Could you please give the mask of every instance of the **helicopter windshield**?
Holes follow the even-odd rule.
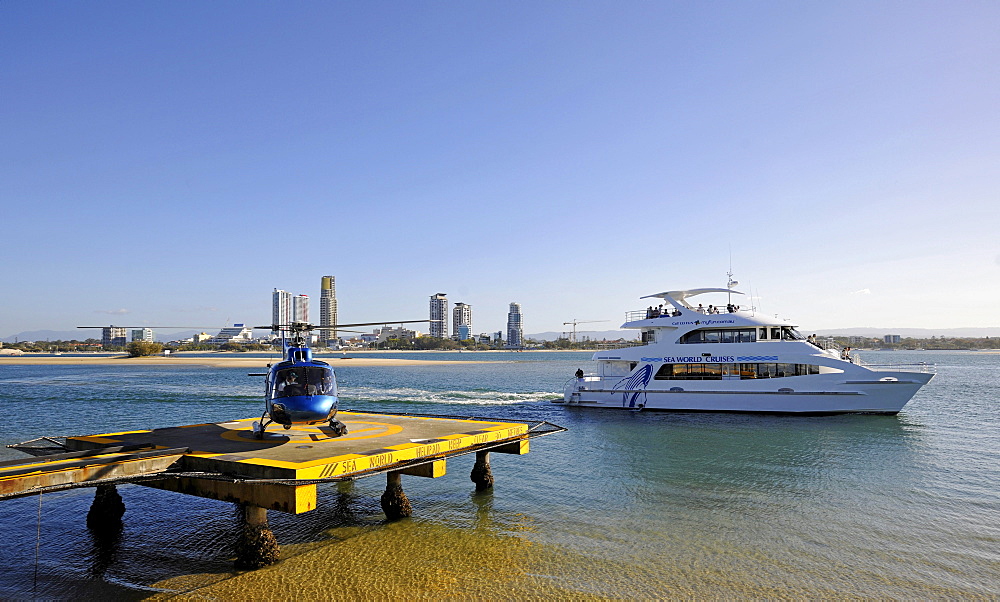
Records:
[[[304,367],[300,366],[280,370],[275,374],[274,398],[291,396],[308,395],[336,395],[336,386],[331,369],[317,367]]]

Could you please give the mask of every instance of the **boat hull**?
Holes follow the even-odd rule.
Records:
[[[562,403],[568,406],[641,410],[760,413],[823,415],[850,413],[883,414],[896,414],[934,375],[929,373],[895,372],[878,372],[869,379],[832,379],[821,376],[808,376],[758,381],[667,381],[669,386],[626,390],[588,386],[587,382],[574,381],[567,386]]]

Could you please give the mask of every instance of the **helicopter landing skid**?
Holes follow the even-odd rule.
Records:
[[[273,421],[267,418],[267,413],[262,414],[261,421],[254,421],[252,425],[252,434],[255,439],[263,439],[265,430],[268,425]]]
[[[333,418],[329,419],[329,426],[334,432],[334,437],[339,437],[347,434],[348,430],[347,426],[342,422]]]

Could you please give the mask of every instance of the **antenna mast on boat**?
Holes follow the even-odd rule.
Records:
[[[727,288],[729,289],[727,302],[731,307],[731,296],[733,287],[739,284],[738,281],[733,280],[732,263],[732,257],[731,246],[730,244],[729,255],[729,269],[727,273]]]

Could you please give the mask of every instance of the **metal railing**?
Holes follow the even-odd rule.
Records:
[[[898,371],[903,372],[915,372],[936,374],[936,365],[932,363],[921,362],[915,363],[880,363],[876,364],[866,362],[855,354],[852,359],[855,364],[876,372]]]

